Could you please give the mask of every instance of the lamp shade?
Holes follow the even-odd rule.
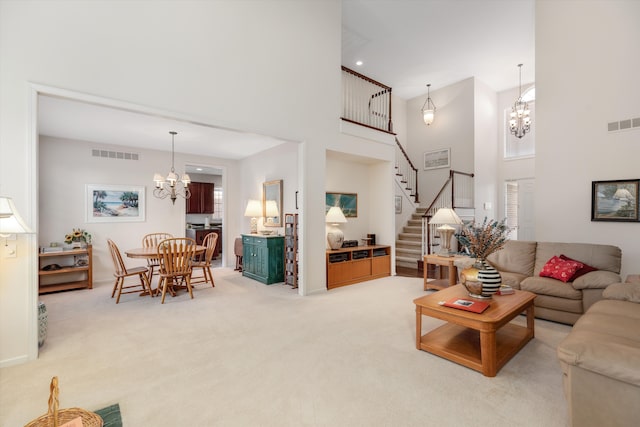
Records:
[[[428,126],[433,123],[435,115],[435,109],[427,109],[422,111],[423,115],[423,119],[424,123]]]
[[[336,206],[330,208],[326,215],[326,223],[338,224],[339,223],[346,223],[347,221],[340,207]]]
[[[245,211],[244,216],[249,217],[262,217],[263,212],[261,204],[259,200],[249,200]]]
[[[32,233],[31,229],[26,225],[15,207],[11,198],[0,196],[0,234]]]
[[[277,217],[279,216],[279,212],[277,204],[275,200],[267,200],[265,203],[265,216],[268,217]]]
[[[431,224],[437,225],[440,224],[462,224],[462,221],[452,208],[440,208],[429,222]]]

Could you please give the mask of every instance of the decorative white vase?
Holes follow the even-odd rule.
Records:
[[[339,249],[342,247],[344,240],[344,235],[342,231],[336,226],[330,226],[327,232],[327,240],[329,247],[333,250]]]
[[[482,261],[483,267],[478,273],[478,278],[481,283],[482,281],[482,296],[490,298],[498,291],[500,287],[502,282],[500,273],[496,269],[486,262]]]

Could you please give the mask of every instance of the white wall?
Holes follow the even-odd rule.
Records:
[[[505,217],[504,182],[508,180],[515,180],[535,177],[535,157],[518,158],[505,160],[504,156],[505,132],[507,132],[507,122],[505,121],[504,112],[506,110],[510,111],[515,101],[519,95],[519,89],[516,87],[498,93],[497,96],[498,101],[497,116],[498,144],[497,149],[498,166],[497,173],[497,185],[498,203],[496,211],[497,218],[501,218]],[[537,126],[537,122],[533,122],[530,133],[524,135],[523,139],[535,138],[535,130]],[[531,84],[525,84],[523,91],[533,85]]]
[[[241,160],[240,175],[242,179],[242,187],[239,192],[231,197],[231,203],[236,203],[243,214],[249,199],[263,200],[263,182],[278,180],[283,180],[283,195],[282,227],[264,227],[262,218],[258,218],[258,230],[267,229],[284,236],[284,214],[289,213],[296,213],[295,204],[295,191],[299,190],[298,173],[298,144],[289,142]],[[242,216],[242,222],[241,233],[250,234],[250,224],[251,218]]]
[[[131,1],[126,2],[53,0],[24,2],[0,2],[0,115],[3,124],[0,130],[0,194],[12,196],[28,224],[37,230],[38,217],[35,118],[36,105],[30,82],[138,105],[173,116],[302,142],[300,164],[304,170],[301,192],[301,292],[308,293],[324,290],[323,280],[306,284],[306,278],[324,277],[324,167],[325,145],[339,139],[336,119],[340,114],[340,67],[341,3],[337,0],[319,2],[234,0],[163,2]],[[35,358],[37,354],[36,308],[37,296],[37,238],[20,237],[18,244],[18,258],[0,261],[0,365],[7,365]],[[235,235],[241,228],[241,201],[234,205],[227,204],[225,222]],[[238,177],[228,176],[229,182]]]
[[[640,26],[640,2],[632,1],[537,1],[536,6],[536,108],[537,113],[536,134],[536,236],[537,240],[586,242],[618,245],[623,251],[622,275],[638,272],[637,262],[640,257],[640,223],[590,222],[592,180],[640,179],[638,163],[640,157],[639,130],[607,134],[607,122],[640,116],[640,87],[638,83]]]
[[[501,219],[498,212],[496,173],[498,162],[497,152],[499,151],[497,133],[497,97],[495,92],[485,84],[477,79],[474,79],[474,162],[475,169],[474,186],[475,218],[481,222],[486,217],[490,219]]]
[[[136,150],[140,155],[138,161],[113,159],[91,156],[91,148],[98,148],[119,151],[128,151],[127,147],[102,144],[97,145],[83,141],[71,140],[42,136],[40,140],[39,163],[39,206],[38,243],[45,246],[52,242],[63,242],[65,234],[69,233],[75,228],[81,228],[91,233],[93,242],[93,273],[95,283],[113,283],[113,266],[106,242],[110,238],[123,250],[141,246],[141,237],[148,233],[163,231],[178,237],[185,235],[185,216],[186,208],[184,199],[178,198],[174,206],[169,199],[158,199],[153,196],[153,175],[163,164],[168,167],[170,159],[167,152],[151,150]],[[86,184],[132,185],[145,187],[145,205],[146,217],[144,222],[86,223]],[[233,176],[238,166],[236,161],[175,153],[177,171],[184,170],[184,165],[194,160],[211,162],[229,170]],[[241,185],[238,179],[229,181],[230,195],[236,193]],[[233,246],[223,233],[224,245],[223,254],[233,253]],[[144,260],[127,260],[127,265],[145,265]],[[234,265],[234,257],[224,256],[226,265]]]
[[[469,78],[458,83],[431,91],[431,97],[436,107],[435,121],[429,127],[424,124],[420,111],[426,98],[426,94],[407,101],[406,114],[406,122],[408,139],[406,145],[408,154],[418,169],[419,183],[418,187],[421,206],[428,206],[449,176],[449,168],[444,168],[424,171],[423,157],[424,152],[451,147],[451,169],[463,172],[474,172],[474,78]]]

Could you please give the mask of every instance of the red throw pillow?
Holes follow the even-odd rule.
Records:
[[[550,277],[566,283],[575,275],[576,271],[583,267],[582,263],[575,261],[569,261],[563,260],[557,256],[553,256],[543,267],[540,273],[540,277]]]
[[[598,269],[583,263],[583,267],[577,270],[573,277],[569,281],[573,281],[579,277],[589,272],[593,271],[597,271]],[[564,255],[560,255],[560,259],[567,261],[572,261],[581,262],[568,257]]]

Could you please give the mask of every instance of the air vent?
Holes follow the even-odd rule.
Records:
[[[139,153],[123,152],[119,152],[107,150],[96,149],[92,149],[92,157],[98,157],[111,159],[130,160],[135,160],[135,161],[139,160]]]
[[[608,132],[624,131],[629,130],[635,129],[636,130],[640,129],[640,117],[630,119],[626,119],[618,121],[610,122],[607,124]]]

